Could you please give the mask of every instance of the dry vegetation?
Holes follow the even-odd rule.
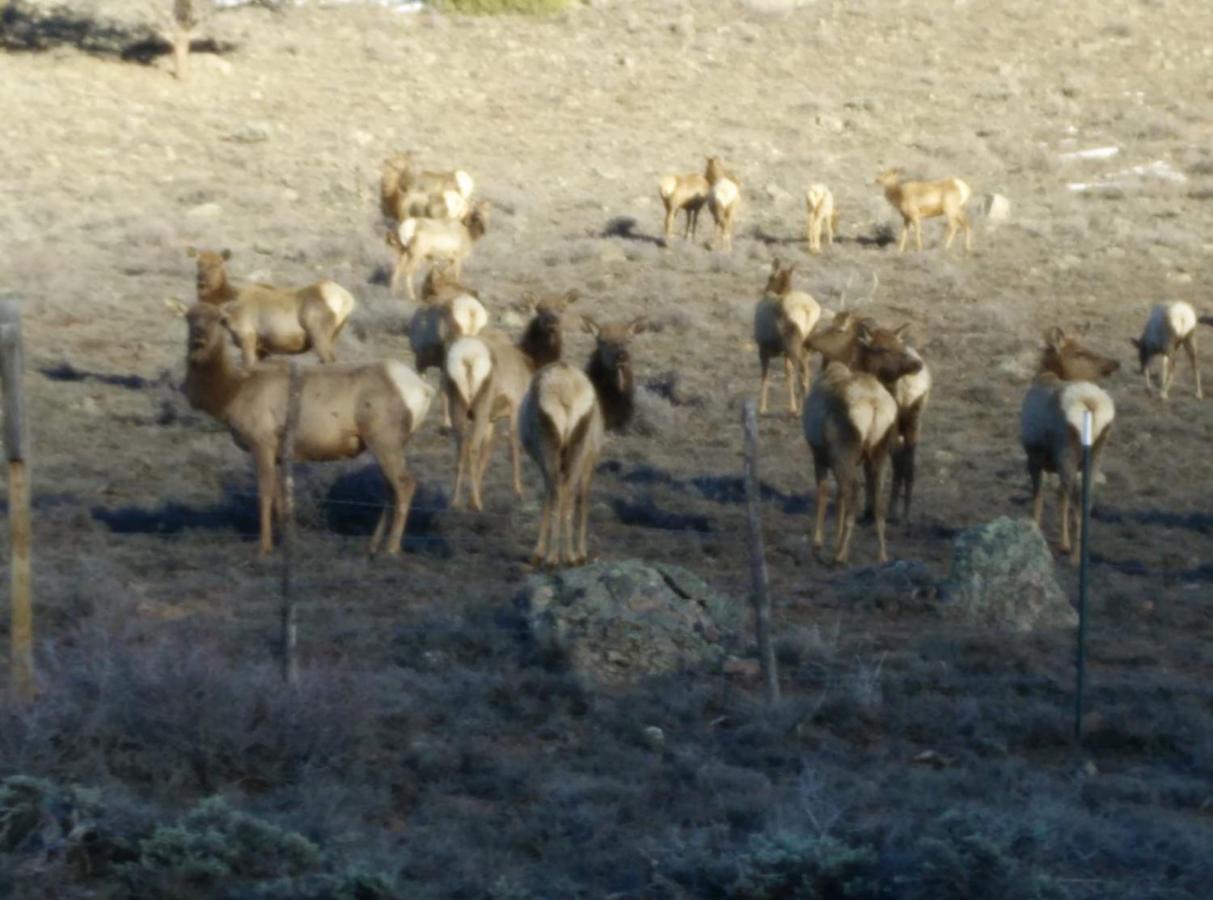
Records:
[[[1206,128],[1213,106],[1208,5],[1190,0],[1089,0],[1063,5],[864,0],[591,3],[543,19],[394,14],[369,6],[216,13],[184,82],[172,78],[172,56],[122,52],[146,32],[127,4],[101,0],[38,17],[51,4],[10,3],[0,44],[0,115],[9,134],[0,179],[0,288],[24,297],[34,458],[40,702],[32,711],[0,705],[0,776],[34,775],[58,786],[0,785],[0,895],[52,896],[869,897],[1201,897],[1208,891],[1213,830],[1213,558],[1213,406],[1177,389],[1167,405],[1145,395],[1130,344],[1155,302],[1185,299],[1207,316],[1213,162]],[[742,601],[747,583],[740,470],[739,401],[758,392],[752,316],[773,257],[800,263],[798,285],[831,310],[845,305],[891,326],[908,322],[936,381],[918,449],[913,525],[889,525],[889,554],[942,576],[956,529],[1031,507],[1017,418],[1046,327],[1060,325],[1123,365],[1104,385],[1117,404],[1093,526],[1090,734],[1081,752],[1070,741],[1072,634],[1013,637],[949,625],[913,581],[896,590],[823,567],[809,551],[811,461],[798,422],[780,409],[760,421],[766,526],[786,702],[769,715],[739,678],[703,671],[613,692],[591,692],[529,652],[512,604],[540,515],[539,473],[525,467],[525,501],[514,502],[505,462],[489,467],[482,514],[448,508],[452,450],[434,409],[409,446],[409,468],[419,481],[401,559],[360,559],[387,491],[368,461],[298,467],[302,686],[285,693],[267,659],[274,643],[277,568],[255,560],[257,513],[252,465],[225,432],[182,399],[184,327],[163,305],[194,291],[187,245],[234,248],[248,281],[343,284],[359,303],[335,350],[341,362],[409,357],[404,329],[414,305],[390,294],[377,187],[382,160],[406,148],[434,168],[466,168],[495,217],[463,269],[496,324],[517,332],[523,292],[578,285],[578,312],[608,322],[648,315],[649,331],[633,348],[637,411],[631,431],[606,438],[590,501],[591,555],[678,561]],[[745,189],[729,255],[680,239],[661,247],[664,211],[654,185],[709,153],[721,155]],[[925,253],[896,254],[899,220],[872,179],[889,166],[916,180],[960,176],[972,187],[973,252],[943,254],[944,223],[924,222]],[[811,257],[804,241],[804,188],[827,183],[844,215],[833,248]],[[1010,197],[1013,215],[994,232],[975,202],[990,190]],[[1117,145],[1112,160],[1061,160],[1064,151]],[[570,326],[564,356],[584,361],[592,341]],[[872,529],[857,525],[852,558],[874,558]],[[10,816],[22,801],[45,812]]]

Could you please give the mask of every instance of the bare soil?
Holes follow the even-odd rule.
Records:
[[[1208,830],[1213,729],[1213,461],[1213,400],[1197,401],[1183,360],[1169,404],[1146,397],[1130,343],[1156,301],[1184,298],[1213,313],[1203,282],[1213,253],[1213,61],[1206,4],[1173,0],[1015,4],[964,2],[815,2],[775,15],[756,2],[608,2],[550,19],[409,16],[362,8],[228,11],[206,33],[226,52],[194,54],[188,82],[174,82],[164,57],[142,65],[108,49],[64,44],[0,55],[0,118],[7,134],[0,177],[0,287],[23,299],[34,458],[39,636],[47,653],[86,618],[151,635],[177,629],[235,659],[263,658],[276,634],[277,567],[255,560],[252,464],[222,429],[180,399],[185,332],[163,301],[194,294],[189,245],[232,248],[234,276],[293,285],[330,277],[352,289],[361,306],[336,349],[341,360],[407,358],[407,304],[385,288],[390,256],[377,210],[377,167],[389,152],[412,147],[431,168],[466,167],[495,210],[465,272],[499,322],[527,290],[582,291],[576,310],[606,321],[646,314],[654,327],[633,346],[642,384],[675,372],[675,403],[649,398],[637,433],[611,437],[593,491],[591,549],[600,558],[638,557],[683,563],[743,602],[748,592],[739,409],[759,383],[750,319],[773,257],[798,261],[798,283],[829,308],[850,307],[911,330],[936,379],[920,449],[915,521],[890,527],[890,552],[946,575],[951,537],[965,526],[1029,511],[1028,483],[1017,438],[1018,411],[1046,327],[1062,325],[1123,364],[1108,386],[1118,408],[1094,515],[1090,650],[1098,770],[1189,783],[1187,791],[1145,793],[1140,808]],[[991,754],[1067,791],[1076,756],[1065,737],[1072,663],[1071,633],[1014,638],[954,628],[928,608],[882,608],[841,595],[847,577],[819,563],[806,544],[812,496],[809,454],[777,373],[761,430],[765,528],[778,631],[788,639],[833,637],[784,658],[792,698],[818,697],[837,678],[875,678],[876,714],[800,740],[800,759],[825,741],[886,774],[923,749],[942,749],[976,767]],[[303,467],[300,637],[305,664],[371,672],[416,669],[428,628],[457,628],[465,611],[509,606],[537,528],[539,479],[528,463],[526,501],[513,502],[502,442],[488,474],[484,515],[447,508],[454,455],[435,408],[409,450],[421,486],[402,558],[369,562],[361,557],[383,493],[368,462]],[[962,176],[974,187],[974,252],[943,252],[940,221],[926,225],[926,252],[897,255],[893,215],[872,178],[891,164],[922,177]],[[661,244],[660,175],[699,169],[706,154],[720,154],[744,184],[734,252],[712,252],[706,211],[697,243]],[[816,180],[831,186],[843,219],[837,244],[814,258],[804,242],[803,189]],[[531,767],[555,752],[592,753],[594,727],[527,744],[535,719],[502,739]],[[1008,196],[1013,214],[997,227],[978,214],[984,193]],[[592,345],[570,316],[566,355],[584,360]],[[857,566],[874,561],[874,536],[860,527],[852,551]],[[973,736],[986,715],[1002,723],[995,750]],[[444,644],[427,677],[469,662]],[[1118,146],[1113,159],[1065,161],[1064,152]],[[1020,699],[1048,722],[1048,739],[1023,724]],[[418,822],[445,806],[422,794],[409,799]],[[1066,185],[1107,179],[1116,186],[1078,193]],[[579,885],[610,883],[596,871],[568,876]],[[411,734],[443,725],[417,712]],[[1058,574],[1073,593],[1075,573],[1061,560]],[[1045,534],[1057,540],[1051,497]],[[468,613],[468,632],[493,620]],[[1115,174],[1161,160],[1147,174]]]

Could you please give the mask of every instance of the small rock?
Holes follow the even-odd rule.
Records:
[[[245,124],[228,135],[228,140],[237,143],[251,144],[269,141],[273,133],[273,127],[267,122],[252,122]]]
[[[369,146],[373,142],[374,138],[370,133],[360,129],[354,129],[351,133],[350,137],[352,142],[358,146],[363,147]]]
[[[607,264],[625,262],[627,261],[627,255],[623,248],[613,241],[606,241],[599,253],[599,261]]]
[[[187,218],[214,218],[220,216],[222,212],[221,206],[215,202],[208,202],[190,208],[186,213]]]
[[[654,726],[646,726],[642,732],[642,736],[645,743],[649,748],[655,751],[659,751],[663,749],[665,745],[665,736],[663,731],[660,727]]]
[[[828,131],[835,133],[839,133],[843,131],[845,127],[843,120],[835,116],[827,114],[818,114],[815,120],[818,126]]]
[[[791,194],[779,185],[774,183],[769,183],[764,187],[764,191],[769,198],[774,201],[779,202],[785,201],[791,199]]]
[[[1003,222],[1010,218],[1011,211],[1011,203],[1005,196],[995,193],[990,193],[983,196],[982,210],[987,220],[991,222]]]

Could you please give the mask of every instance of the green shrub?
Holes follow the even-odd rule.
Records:
[[[789,897],[811,897],[826,900],[879,900],[883,895],[879,881],[877,855],[871,848],[848,845],[832,838],[780,832],[773,835],[756,835],[737,861],[738,876],[727,892],[727,896],[739,900],[764,900]]]
[[[572,5],[571,0],[432,0],[432,5],[441,10],[447,12],[468,15],[524,14],[527,15],[551,15],[562,11]]]

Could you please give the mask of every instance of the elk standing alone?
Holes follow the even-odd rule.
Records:
[[[1071,562],[1077,562],[1080,542],[1081,434],[1084,411],[1092,415],[1091,472],[1097,471],[1115,413],[1113,401],[1107,393],[1094,382],[1115,372],[1120,363],[1090,351],[1073,338],[1068,338],[1060,328],[1054,328],[1047,334],[1037,376],[1024,398],[1021,413],[1021,441],[1027,456],[1027,466],[1031,481],[1034,520],[1040,527],[1043,513],[1042,472],[1056,472],[1059,477],[1059,516],[1061,525],[1060,550],[1071,553],[1070,516],[1073,507],[1076,538],[1073,544]]]
[[[902,217],[903,225],[899,241],[899,252],[904,252],[910,227],[913,227],[917,249],[922,252],[921,220],[941,216],[946,217],[949,226],[944,249],[950,248],[959,227],[965,228],[965,251],[971,250],[971,230],[969,220],[963,209],[971,195],[971,187],[959,177],[930,182],[903,182],[895,169],[889,169],[879,175],[874,183],[883,187],[886,198]]]
[[[416,483],[405,463],[405,447],[428,411],[434,391],[404,363],[391,361],[353,366],[326,366],[303,371],[295,449],[296,459],[321,461],[353,458],[368,449],[376,459],[394,494],[391,528],[385,507],[371,541],[370,553],[378,552],[386,532],[386,554],[397,555]],[[288,404],[289,372],[285,366],[267,365],[239,371],[228,358],[220,308],[198,303],[185,313],[188,329],[185,392],[190,403],[228,427],[237,445],[253,455],[256,467],[260,526],[260,553],[266,556],[272,549],[272,511],[283,511],[276,465],[281,453]]]
[[[1162,359],[1160,381],[1160,397],[1166,400],[1174,377],[1175,364],[1174,358],[1178,348],[1183,347],[1189,359],[1195,382],[1195,395],[1198,399],[1203,397],[1196,341],[1197,316],[1191,304],[1180,301],[1158,304],[1152,309],[1140,339],[1130,339],[1138,352],[1141,372],[1145,379],[1147,393],[1153,393],[1150,368],[1153,358],[1159,355]]]
[[[838,217],[832,193],[825,184],[813,184],[806,190],[806,207],[807,211],[806,238],[811,253],[821,253],[821,237],[824,228],[830,247],[834,244],[835,231],[837,227]]]

